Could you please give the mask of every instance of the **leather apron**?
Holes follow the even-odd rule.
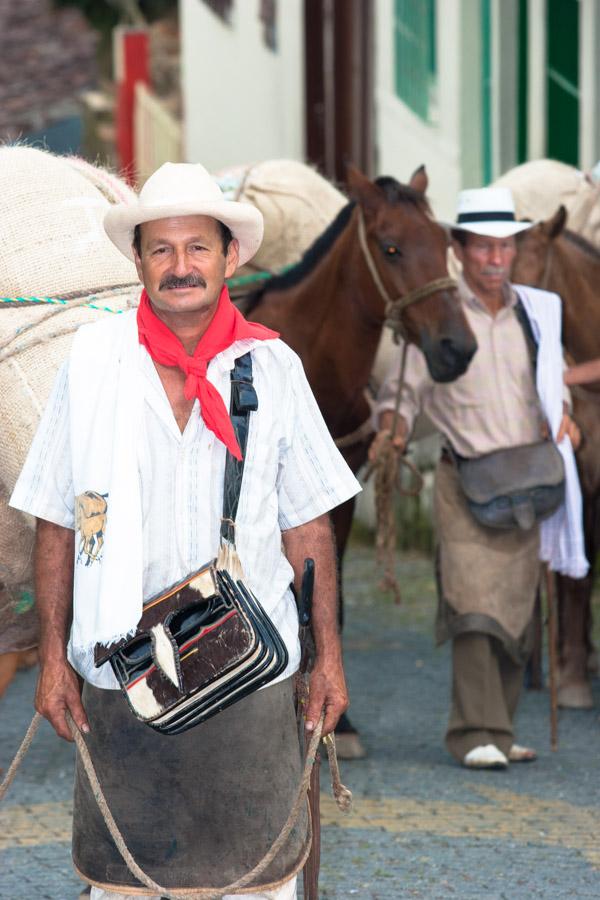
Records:
[[[293,677],[250,695],[204,723],[178,736],[164,736],[135,718],[120,691],[100,690],[85,683],[82,699],[92,728],[86,741],[110,809],[132,855],[143,870],[162,886],[175,890],[226,886],[251,870],[269,850],[288,817],[300,781],[302,768],[293,698]],[[149,893],[128,870],[109,833],[91,791],[83,766],[78,756],[76,770],[73,827],[73,862],[83,879],[106,890]],[[283,849],[257,880],[244,888],[244,893],[271,890],[293,877],[302,868],[307,852],[307,814],[304,810]]]

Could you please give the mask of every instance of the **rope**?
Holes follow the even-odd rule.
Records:
[[[359,427],[349,434],[334,440],[335,444],[338,449],[344,449],[365,441],[372,435],[374,430],[372,423],[371,416],[359,426]]]
[[[284,274],[293,268],[297,263],[292,263],[284,266],[276,272],[272,272],[267,270],[262,270],[258,272],[239,276],[227,279],[227,285],[230,290],[252,284],[258,282],[266,281]]]
[[[396,573],[397,520],[395,513],[394,495],[396,491],[401,496],[417,497],[423,486],[423,477],[413,462],[409,459],[393,445],[400,419],[399,408],[405,377],[407,350],[408,344],[404,342],[402,352],[400,374],[396,393],[392,428],[379,448],[375,461],[368,468],[364,478],[366,482],[375,472],[376,534],[376,549],[377,561],[384,564],[384,573],[379,586],[383,590],[392,591],[396,605],[401,603],[401,595]],[[410,471],[414,479],[414,487],[405,487],[402,482],[402,471],[403,467]]]
[[[337,756],[334,733],[333,732],[322,738],[326,746],[332,784],[332,791],[338,807],[342,812],[350,812],[352,805],[352,794],[350,790],[343,785],[341,781]]]
[[[441,277],[430,282],[410,292],[406,296],[391,300],[386,305],[386,317],[384,325],[392,330],[395,343],[399,343],[399,335],[408,340],[402,318],[402,314],[407,307],[439,291],[449,289],[455,289],[458,285],[452,277]]]
[[[23,740],[14,758],[9,767],[7,774],[0,785],[0,802],[2,801],[8,790],[24,757],[28,751],[34,737],[41,723],[42,716],[36,712],[34,715]]]
[[[75,299],[95,297],[101,294],[121,293],[125,290],[132,288],[140,288],[139,282],[131,282],[115,285],[106,286],[98,288],[86,288],[66,293],[62,293],[60,297],[12,297],[0,298],[1,301],[15,306],[22,305],[32,305],[39,302],[45,303],[49,303],[57,302],[61,303]]]
[[[131,873],[144,885],[167,900],[222,900],[223,895],[238,891],[260,875],[270,864],[286,842],[299,816],[307,797],[311,775],[321,738],[325,712],[323,711],[310,740],[302,776],[290,813],[279,834],[265,855],[252,870],[229,885],[218,888],[203,888],[182,894],[160,886],[141,869],[131,854],[111,812],[101,787],[84,738],[67,710],[66,717],[79,753],[95,799],[105,822],[119,852]],[[352,794],[340,781],[335,744],[333,739],[329,734],[325,739],[332,777],[332,785],[336,802],[341,811],[347,812],[351,808]],[[39,727],[42,717],[36,711],[21,744],[0,787],[0,802],[4,797]],[[303,855],[303,864],[308,856],[312,841],[313,827],[309,808],[308,825],[308,834]]]
[[[29,296],[27,297],[18,297],[12,298],[4,297],[0,297],[0,303],[13,307],[20,306],[49,305],[63,305],[76,306],[72,302],[62,298],[38,297]],[[92,309],[113,313],[122,313],[120,309],[114,309],[110,307],[97,305],[92,302],[88,302],[79,305],[88,307]]]
[[[81,322],[41,337],[36,337],[16,347],[10,347],[13,342],[21,338],[28,332],[34,330],[40,325],[52,318],[66,311],[84,307],[88,307],[114,313],[119,313],[123,311],[95,305],[90,302],[90,294],[87,290],[85,294],[79,293],[60,298],[37,298],[33,297],[17,298],[0,298],[0,302],[5,302],[10,305],[14,306],[19,304],[28,305],[48,304],[57,307],[51,309],[46,313],[35,320],[20,327],[10,336],[0,343],[0,362],[29,350],[38,345],[48,343],[57,338],[77,331]],[[126,289],[140,286],[131,284],[123,286],[115,286],[105,289],[107,293],[121,294]]]
[[[80,292],[62,295],[61,297],[39,297],[35,296],[13,297],[0,297],[0,303],[10,307],[42,305],[43,304],[66,304],[71,300],[81,296],[96,297],[99,293],[118,291],[131,287],[139,287],[138,282],[105,289],[86,290],[84,295]],[[261,270],[257,272],[233,277],[226,280],[227,285],[230,290],[268,280],[286,273],[295,267],[296,263],[290,263],[275,271]],[[91,308],[106,312],[119,313],[123,311],[89,302],[85,304]]]

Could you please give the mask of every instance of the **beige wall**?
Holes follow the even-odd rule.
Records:
[[[184,100],[184,151],[186,160],[202,162],[211,172],[239,163],[282,157],[301,159],[304,153],[303,90],[303,3],[299,0],[288,0],[278,5],[278,47],[274,53],[264,44],[262,33],[262,24],[258,17],[259,3],[246,0],[234,4],[231,24],[224,23],[202,0],[181,0],[182,80]]]

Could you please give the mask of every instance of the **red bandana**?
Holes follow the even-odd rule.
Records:
[[[148,351],[152,359],[163,365],[179,367],[186,375],[184,394],[188,400],[198,396],[203,422],[237,459],[241,460],[241,451],[229,416],[221,395],[206,377],[208,361],[237,341],[250,338],[263,340],[279,338],[277,333],[257,323],[249,323],[232,303],[225,285],[219,297],[216,313],[206,331],[199,341],[192,356],[188,356],[181,342],[153,311],[146,289],[142,291],[137,314],[139,341]]]

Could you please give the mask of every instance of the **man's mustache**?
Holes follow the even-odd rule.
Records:
[[[183,277],[179,277],[172,274],[166,275],[161,281],[159,285],[159,290],[168,290],[180,288],[194,288],[196,287],[207,288],[207,283],[199,274],[191,273]]]

